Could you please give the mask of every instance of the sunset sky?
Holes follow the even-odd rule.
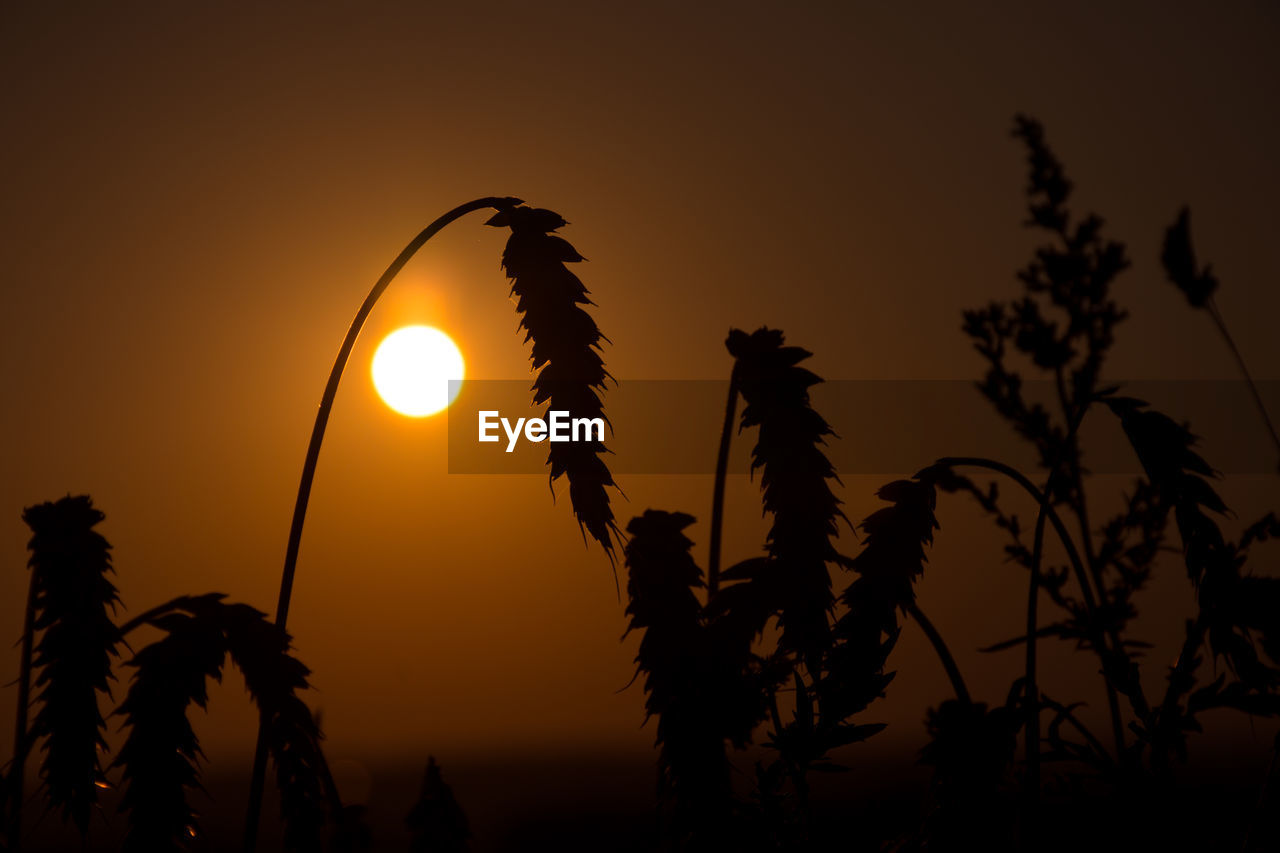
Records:
[[[1129,313],[1107,374],[1116,379],[1233,379],[1236,370],[1214,329],[1161,275],[1158,241],[1182,204],[1191,205],[1197,248],[1223,281],[1218,303],[1256,377],[1280,380],[1278,213],[1280,130],[1280,6],[1254,2],[1212,9],[1196,4],[848,3],[467,4],[24,4],[0,10],[0,75],[3,85],[0,317],[0,649],[19,637],[27,577],[23,506],[84,492],[105,512],[123,602],[132,614],[181,593],[212,591],[273,611],[294,495],[314,412],[340,339],[369,287],[408,240],[441,212],[480,195],[513,195],[564,214],[607,346],[606,366],[621,381],[727,377],[726,330],[771,325],[814,353],[811,368],[829,379],[972,379],[982,367],[960,330],[960,311],[1016,293],[1015,274],[1039,238],[1023,229],[1024,154],[1008,134],[1016,111],[1038,116],[1077,189],[1073,209],[1099,211],[1135,261],[1115,293]],[[446,418],[406,419],[379,402],[368,374],[375,343],[402,324],[434,324],[459,342],[472,379],[529,379],[528,353],[498,260],[505,236],[476,213],[452,225],[411,263],[370,318],[337,397],[307,519],[289,625],[316,687],[332,758],[357,762],[513,750],[649,750],[639,684],[625,691],[635,653],[607,558],[583,542],[564,494],[553,504],[544,477],[447,474]],[[1018,662],[975,652],[1018,631],[1024,580],[971,506],[941,505],[941,529],[919,597],[955,648],[979,698],[1001,702]],[[947,688],[922,639],[908,628],[893,664],[903,674],[869,717],[892,722],[880,748],[918,749],[924,712]],[[696,514],[696,554],[705,563],[711,476],[626,474],[616,509],[622,522],[652,506]],[[199,727],[210,762],[241,761],[252,750],[254,715],[231,677]],[[756,486],[742,475],[729,484],[727,560],[758,554],[764,529]],[[1182,570],[1171,564],[1143,623],[1154,640],[1175,637],[1189,601]],[[1280,499],[1274,477],[1234,477],[1222,491],[1244,521]],[[882,476],[844,476],[846,513],[856,521],[874,509]],[[1095,665],[1063,653],[1053,678],[1080,685]],[[0,693],[0,733],[12,730],[12,688]],[[1157,678],[1174,647],[1153,651],[1149,676]],[[19,661],[13,648],[0,655],[6,683]],[[1206,457],[1232,436],[1204,434]],[[938,445],[918,462],[965,449]],[[710,469],[716,434],[704,435]]]

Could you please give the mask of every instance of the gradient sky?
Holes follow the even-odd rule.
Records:
[[[976,378],[980,365],[959,330],[960,310],[1009,294],[1036,238],[1022,230],[1023,154],[1008,134],[1015,111],[1037,115],[1077,186],[1076,210],[1097,209],[1136,261],[1116,292],[1131,313],[1109,369],[1113,378],[1232,378],[1235,370],[1210,324],[1164,282],[1157,263],[1160,234],[1184,202],[1192,206],[1197,247],[1223,280],[1219,303],[1257,377],[1280,378],[1278,215],[1280,66],[1275,57],[1280,11],[1274,4],[918,4],[842,3],[570,4],[490,2],[475,4],[8,4],[0,12],[0,78],[3,84],[0,317],[0,638],[18,638],[26,579],[24,505],[87,491],[106,514],[123,600],[133,614],[180,593],[216,590],[271,611],[307,435],[334,352],[366,290],[409,238],[444,210],[479,195],[514,195],[561,212],[573,224],[562,233],[591,261],[579,271],[596,299],[609,370],[621,379],[724,378],[730,363],[721,343],[729,326],[774,326],[815,353],[812,369],[829,378]],[[528,362],[498,262],[503,236],[476,214],[450,227],[402,275],[368,323],[337,399],[308,516],[289,626],[313,676],[335,759],[520,747],[648,749],[639,686],[624,692],[634,653],[606,559],[583,545],[565,498],[553,506],[544,478],[447,476],[444,419],[405,420],[378,402],[367,373],[376,340],[405,322],[433,323],[455,335],[474,378],[527,378]],[[1001,702],[1017,663],[971,650],[1016,633],[1023,582],[969,507],[949,504],[920,600],[952,642],[980,698]],[[906,631],[895,663],[904,673],[873,718],[894,721],[884,741],[917,748],[925,706],[946,697],[946,683],[920,638]],[[625,478],[621,520],[652,506],[708,515],[710,476]],[[199,728],[212,761],[250,751],[254,719],[233,677]],[[729,494],[728,560],[756,554],[763,529],[754,485],[738,477]],[[1142,622],[1156,639],[1174,636],[1189,600],[1174,564],[1152,594],[1171,608]],[[1245,519],[1277,496],[1274,478],[1240,478],[1223,491]],[[864,517],[883,478],[845,478],[849,517]],[[1066,682],[1094,665],[1062,654],[1050,669]],[[12,727],[12,692],[0,693],[0,732]],[[1148,676],[1156,678],[1172,646],[1155,651]],[[17,672],[14,649],[0,656],[4,671]],[[705,561],[704,527],[691,529]]]

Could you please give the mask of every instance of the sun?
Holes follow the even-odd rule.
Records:
[[[447,334],[436,328],[423,325],[401,327],[387,335],[379,345],[373,357],[371,370],[374,386],[385,403],[398,413],[411,417],[424,417],[441,411],[453,402],[460,389],[465,367],[461,351]]]

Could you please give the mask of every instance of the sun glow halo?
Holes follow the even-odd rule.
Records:
[[[441,330],[426,325],[414,325],[400,328],[387,335],[379,345],[373,357],[371,370],[374,386],[385,403],[396,412],[411,417],[424,417],[441,411],[453,402],[460,388],[465,368],[461,352],[451,338]]]

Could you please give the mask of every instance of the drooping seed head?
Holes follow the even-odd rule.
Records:
[[[36,595],[33,628],[42,634],[32,657],[39,691],[31,734],[44,739],[41,773],[50,806],[61,810],[63,818],[85,833],[103,776],[99,755],[104,746],[105,723],[99,708],[99,692],[108,695],[119,632],[111,616],[119,597],[108,576],[111,571],[110,544],[92,528],[104,518],[88,496],[71,496],[25,509],[23,517],[33,533],[29,546]]]
[[[553,232],[567,224],[561,215],[549,210],[521,206],[496,213],[486,224],[512,229],[502,256],[502,266],[510,278],[526,342],[532,342],[531,359],[534,372],[533,404],[547,404],[547,411],[568,411],[571,418],[605,418],[601,396],[609,376],[600,353],[604,337],[585,307],[592,304],[587,289],[567,265],[585,260],[571,244]],[[548,458],[551,482],[567,476],[571,504],[581,528],[602,545],[612,563],[618,536],[608,490],[617,486],[602,456],[608,451],[602,441],[551,442]]]

